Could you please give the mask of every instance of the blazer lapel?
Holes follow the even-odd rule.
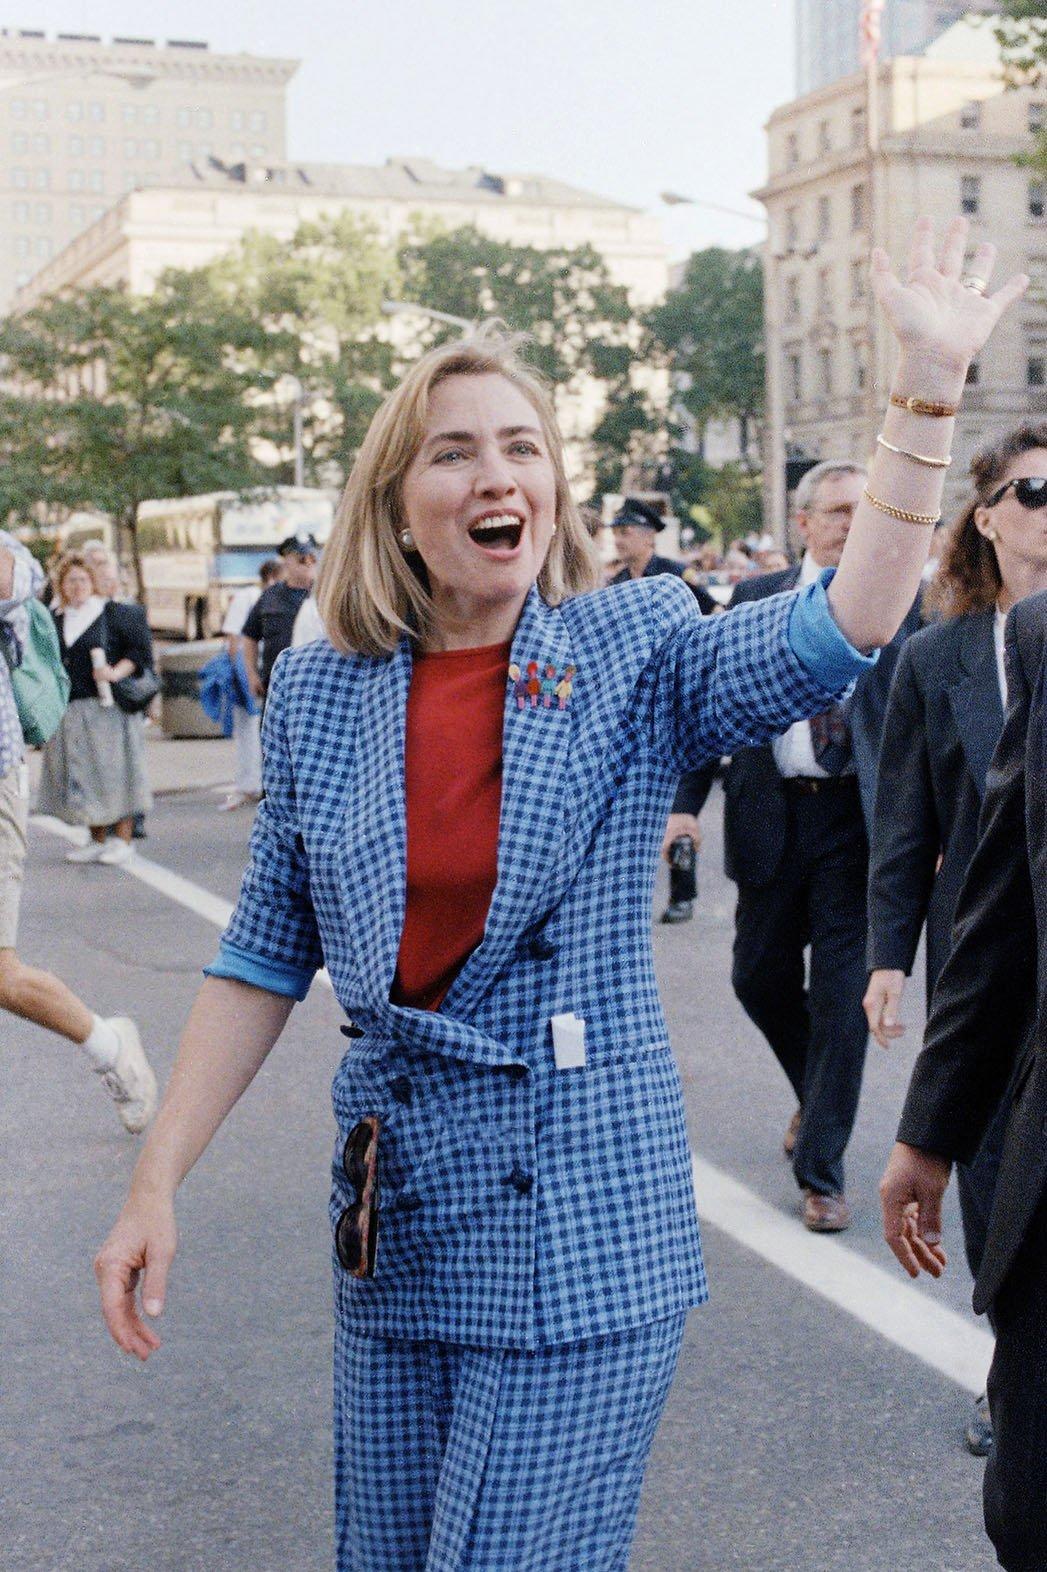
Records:
[[[949,700],[970,771],[980,797],[984,794],[985,779],[1003,724],[1003,706],[999,688],[994,639],[994,610],[990,609],[967,618],[961,634],[958,653],[959,679],[948,687]]]
[[[470,1008],[500,972],[529,926],[543,910],[543,897],[561,869],[570,808],[561,789],[569,757],[575,710],[569,698],[564,703],[552,693],[533,697],[518,689],[511,673],[507,691],[503,730],[503,776],[499,834],[497,879],[482,943],[469,959],[446,998],[444,1007],[450,1014]],[[560,610],[546,605],[535,588],[531,590],[514,635],[510,663],[525,684],[529,669],[540,680],[552,666],[558,683],[572,664],[572,651]],[[570,674],[575,690],[590,674]]]
[[[342,878],[346,931],[344,937],[360,1002],[386,1007],[396,965],[404,917],[406,884],[405,739],[407,697],[413,663],[409,642],[405,635],[391,658],[373,661],[363,672],[354,717],[352,781],[347,797]]]

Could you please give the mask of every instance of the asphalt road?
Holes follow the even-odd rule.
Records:
[[[121,1202],[137,1149],[75,1052],[8,1017],[0,1021],[0,1567],[7,1572],[325,1572],[330,1567],[329,1302],[326,1176],[332,1130],[327,1089],[343,1045],[333,996],[319,985],[294,1013],[281,1044],[184,1188],[180,1203],[181,1248],[163,1328],[164,1348],[143,1368],[117,1354],[99,1320],[90,1260]],[[979,1523],[982,1466],[962,1449],[967,1393],[716,1228],[705,1228],[713,1301],[693,1316],[646,1484],[631,1572],[984,1572],[996,1565]],[[719,795],[706,810],[699,913],[690,926],[655,930],[660,975],[685,1084],[694,1149],[784,1214],[794,1215],[798,1196],[778,1146],[792,1107],[783,1077],[730,995],[731,888],[719,872]],[[213,926],[118,870],[66,867],[60,840],[33,832],[21,947],[25,959],[53,966],[101,1013],[135,1013],[161,1073],[169,1069],[180,1024],[217,934]],[[910,1037],[889,1057],[872,1045],[848,1183],[857,1218],[846,1247],[891,1271],[879,1234],[874,1193],[919,1035],[920,1000],[912,1000]],[[235,897],[249,821],[216,813],[214,795],[191,793],[161,799],[151,820],[147,856],[222,897]],[[969,1302],[954,1203],[948,1217],[954,1259],[946,1282],[925,1292],[962,1313]]]

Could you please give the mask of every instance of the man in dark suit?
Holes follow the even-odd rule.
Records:
[[[695,869],[700,840],[698,816],[709,794],[717,767],[713,764],[699,770],[684,772],[669,816],[662,851],[669,864],[669,901],[660,921],[673,924],[691,920],[697,890]],[[691,579],[681,563],[655,553],[656,535],[665,529],[665,521],[654,507],[634,498],[626,498],[612,521],[616,552],[624,567],[609,581],[615,584],[666,573],[683,578],[694,595],[704,616],[720,610],[719,605],[703,586]],[[680,843],[690,841],[690,852]]]
[[[1047,679],[1047,592],[1016,603],[1007,622],[1008,706],[1004,729],[990,769],[977,846],[958,904],[952,949],[938,981],[922,1052],[915,1066],[895,1145],[881,1185],[885,1238],[910,1275],[940,1275],[946,1262],[941,1243],[941,1203],[953,1163],[972,1159],[1010,1082],[1012,1103],[987,1237],[973,1297],[975,1311],[992,1311],[997,1342],[988,1387],[995,1439],[985,1475],[985,1517],[1001,1565],[1011,1572],[1037,1572],[1047,1565],[1047,1056],[1047,998],[1044,987],[1047,950],[1047,715],[1043,693]]]
[[[732,983],[741,1005],[766,1037],[794,1091],[799,1104],[783,1143],[803,1195],[802,1220],[814,1232],[838,1232],[850,1226],[850,1212],[844,1193],[844,1156],[857,1110],[868,1037],[862,1001],[865,989],[867,826],[871,822],[879,744],[893,664],[900,644],[919,623],[915,605],[895,640],[857,683],[848,703],[794,727],[768,745],[741,750],[731,761],[725,781],[725,864],[738,889]],[[837,566],[865,480],[865,469],[853,463],[827,462],[812,469],[802,480],[795,499],[796,524],[806,550],[799,566],[739,583],[730,605],[792,589]],[[810,947],[809,985],[805,985],[805,951]]]

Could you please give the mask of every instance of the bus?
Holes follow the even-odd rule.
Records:
[[[310,533],[323,546],[332,527],[337,491],[278,486],[246,494],[226,491],[188,497],[143,501],[137,511],[137,536],[142,569],[142,585],[150,627],[158,634],[201,640],[219,633],[229,601],[236,590],[257,580],[261,562],[274,555],[281,541],[291,534]]]

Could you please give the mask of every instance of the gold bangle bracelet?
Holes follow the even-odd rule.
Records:
[[[880,433],[877,438],[877,443],[889,452],[905,457],[921,465],[938,469],[948,469],[952,462],[952,455],[941,459],[917,453],[892,444]]]
[[[958,412],[958,407],[935,402],[927,401],[915,396],[908,397],[892,392],[889,398],[889,403],[893,406],[905,409],[911,413],[938,418],[954,417]]]
[[[924,526],[933,527],[940,523],[941,514],[926,514],[909,511],[895,507],[872,494],[867,486],[863,490],[863,495],[874,508],[888,516],[903,522]]]

